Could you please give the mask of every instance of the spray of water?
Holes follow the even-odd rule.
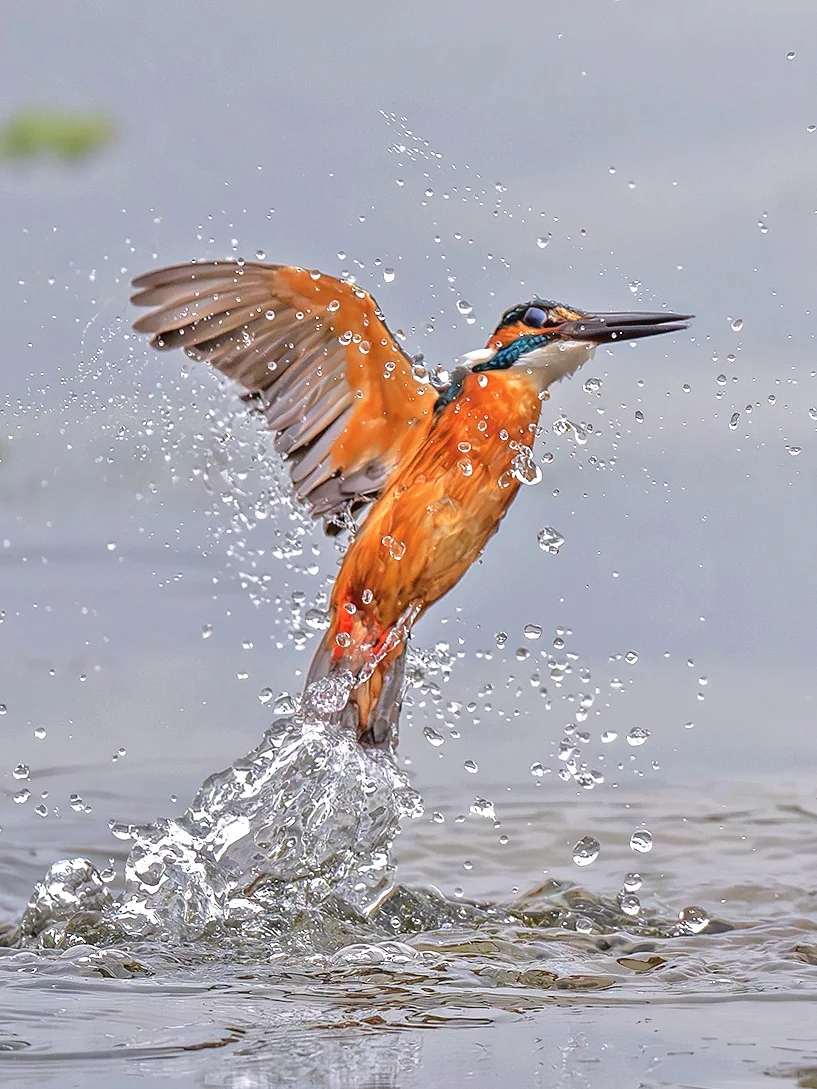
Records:
[[[112,825],[114,835],[134,840],[125,867],[125,893],[115,899],[92,864],[83,858],[57,862],[36,887],[22,922],[22,933],[45,945],[71,944],[71,932],[87,942],[89,922],[112,936],[190,940],[240,926],[243,935],[283,939],[295,930],[300,913],[316,913],[328,899],[360,918],[370,915],[394,886],[394,868],[391,847],[402,819],[422,814],[422,801],[388,754],[361,749],[349,732],[328,724],[310,711],[275,720],[257,747],[227,768],[207,778],[182,816],[161,819],[143,828]]]

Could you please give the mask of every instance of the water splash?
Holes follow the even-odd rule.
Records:
[[[115,900],[92,864],[84,858],[57,862],[36,887],[22,922],[22,935],[50,946],[86,941],[89,924],[108,936],[191,940],[240,926],[243,937],[287,940],[302,913],[316,913],[328,899],[360,918],[370,915],[395,886],[391,847],[402,819],[422,814],[422,801],[388,754],[361,748],[349,732],[315,717],[298,713],[276,720],[253,751],[204,782],[184,814],[176,818],[163,818],[143,828],[119,828],[119,836],[135,840],[125,865],[125,893]]]

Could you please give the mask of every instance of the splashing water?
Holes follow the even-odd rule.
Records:
[[[89,923],[111,936],[193,939],[239,925],[244,936],[284,939],[300,913],[320,907],[329,897],[360,916],[368,916],[393,888],[392,843],[402,818],[421,815],[422,802],[388,754],[362,749],[348,731],[330,725],[312,713],[297,713],[274,722],[259,745],[246,756],[205,781],[182,817],[161,819],[141,829],[113,825],[114,835],[135,839],[125,866],[125,895],[115,901],[95,867],[86,858],[58,861],[35,889],[22,922],[22,934],[48,947],[86,941]]]

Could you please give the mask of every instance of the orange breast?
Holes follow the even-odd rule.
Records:
[[[514,469],[514,459],[528,457],[541,407],[538,385],[532,375],[521,368],[467,375],[460,394],[442,409],[423,442],[396,471],[347,552],[333,592],[337,631],[348,631],[354,643],[373,638],[393,625],[408,606],[417,605],[421,612],[451,589],[475,560],[497,528],[521,485]]]

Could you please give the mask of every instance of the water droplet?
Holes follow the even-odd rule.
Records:
[[[527,624],[523,629],[523,633],[526,638],[530,640],[536,640],[541,637],[543,630],[541,625],[535,624]]]
[[[41,726],[34,729],[33,733],[35,738],[39,740],[44,739],[47,735],[47,730]]]
[[[109,541],[106,546],[108,551],[114,552],[117,548],[117,544],[113,541]]]
[[[788,61],[792,61],[795,59],[796,55],[795,51],[791,51],[786,54],[786,58]]]
[[[545,774],[545,769],[541,763],[537,761],[531,764],[530,769],[531,775],[537,778],[542,778]]]
[[[616,739],[618,735],[616,731],[610,730],[605,730],[600,736],[600,741],[604,744],[608,744],[612,742]]]
[[[552,234],[548,233],[547,235],[538,237],[536,241],[539,248],[543,249],[547,247],[552,238]]]
[[[641,907],[639,899],[634,894],[625,893],[619,895],[618,902],[622,911],[629,916],[635,917],[640,913]]]
[[[258,698],[259,702],[265,705],[271,701],[274,695],[274,693],[272,689],[268,687],[263,687],[258,694]]]
[[[431,726],[425,726],[423,732],[426,739],[433,747],[439,747],[444,744],[445,738]]]
[[[468,773],[475,774],[478,770],[478,766],[477,762],[471,759],[469,759],[463,762],[463,767]]]
[[[257,260],[262,261],[266,260],[266,254],[264,250],[258,249],[256,252],[256,256]]]
[[[584,934],[591,933],[594,929],[594,924],[592,920],[583,916],[578,916],[575,921],[575,928],[577,932]]]
[[[679,920],[681,927],[685,932],[695,934],[702,932],[707,926],[710,920],[705,910],[697,906],[689,906],[682,909],[679,914]]]
[[[536,485],[542,478],[542,471],[534,458],[530,447],[521,446],[511,461],[511,473],[522,485]]]
[[[799,446],[791,445],[787,445],[786,449],[790,456],[798,456],[802,452],[802,448]]]
[[[395,270],[390,267],[386,267],[383,271],[383,276],[384,282],[389,283],[393,282],[395,279]]]
[[[817,125],[813,124],[809,124],[806,128],[807,133],[812,134],[816,131],[817,131]]]
[[[23,763],[18,763],[14,768],[12,772],[13,777],[18,780],[30,778],[30,767]]]
[[[634,872],[630,872],[625,877],[623,883],[623,888],[625,892],[637,892],[642,886],[643,882],[640,874]]]
[[[349,633],[344,632],[336,633],[335,640],[336,644],[341,647],[344,648],[348,647],[351,643],[351,638]]]
[[[736,318],[731,321],[730,325],[733,331],[738,332],[742,330],[744,323],[743,318]]]
[[[641,727],[635,726],[628,731],[626,737],[628,745],[635,747],[643,745],[647,741],[650,736],[650,731]]]
[[[295,698],[287,692],[283,692],[278,696],[273,705],[273,713],[276,715],[291,715],[295,713],[297,709],[297,702]]]
[[[600,845],[597,839],[591,836],[584,836],[574,846],[572,852],[572,858],[574,863],[578,866],[582,867],[592,864],[597,858],[600,852]]]
[[[651,832],[644,828],[639,828],[631,835],[629,843],[631,849],[638,853],[647,853],[651,851],[653,846],[653,838]]]
[[[23,804],[28,801],[31,795],[31,791],[27,788],[25,788],[12,795],[12,799],[15,804]]]
[[[602,380],[597,377],[588,377],[583,384],[583,389],[588,393],[598,393],[602,387]]]
[[[459,299],[456,304],[458,312],[463,315],[467,315],[473,313],[473,308],[471,304],[463,299]]]
[[[266,320],[271,321],[275,320],[275,312],[271,309],[267,309],[264,315]]]
[[[733,430],[737,429],[740,419],[740,412],[736,411],[731,416],[729,423],[729,428]]]
[[[405,554],[406,550],[406,545],[404,542],[395,540],[391,535],[384,535],[381,540],[381,544],[388,549],[390,557],[397,561],[401,560]]]
[[[439,824],[445,823],[445,818],[443,814],[438,811],[433,811],[431,818],[432,822]]]
[[[494,805],[491,801],[483,798],[477,797],[470,807],[470,813],[474,815],[481,816],[487,819],[496,820],[496,815]]]
[[[210,623],[203,625],[201,633],[202,639],[207,639],[211,637],[213,633],[213,627]]]
[[[638,654],[633,650],[629,650],[625,655],[625,660],[630,664],[636,664],[639,659]]]

